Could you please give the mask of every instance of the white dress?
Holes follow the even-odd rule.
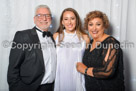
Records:
[[[86,47],[86,43],[81,37],[81,39],[80,41],[76,33],[76,32],[73,34],[66,33],[65,29],[64,31],[64,38],[62,42],[61,42],[59,46],[56,46],[57,57],[57,66],[56,73],[55,86],[54,91],[85,91],[84,84],[84,78],[83,74],[79,73],[76,69],[76,63],[78,62],[82,62],[83,53],[84,53]],[[56,45],[58,44],[58,35],[56,39],[55,42],[56,40]]]

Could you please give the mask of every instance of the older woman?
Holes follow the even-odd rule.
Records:
[[[93,11],[88,14],[87,15],[85,19],[85,29],[89,31],[89,33],[92,37],[93,38],[90,43],[89,47],[85,51],[83,58],[83,63],[79,62],[77,64],[77,70],[82,73],[85,74],[85,86],[87,91],[123,91],[125,90],[124,85],[123,66],[123,59],[122,50],[121,50],[119,41],[118,41],[113,37],[104,33],[104,30],[108,28],[109,26],[109,22],[107,17],[103,12],[99,11]]]

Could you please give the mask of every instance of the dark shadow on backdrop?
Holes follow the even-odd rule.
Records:
[[[52,34],[56,32],[57,27],[56,24],[57,26],[57,21],[55,16],[53,16],[52,19],[52,24],[50,25],[49,32],[50,30]]]
[[[113,28],[111,23],[110,22],[110,27],[106,30],[105,31],[106,34],[111,35],[113,34]]]
[[[131,74],[130,66],[130,61],[127,55],[127,53],[123,52],[123,57],[124,55],[123,59],[124,57],[124,70],[125,84],[125,88],[126,90],[124,91],[132,91],[131,77],[131,76],[130,72]]]
[[[124,68],[124,72],[125,86],[125,91],[132,91],[132,87],[130,86],[132,86],[131,81],[131,76],[130,72],[131,74],[130,65],[130,61],[127,54],[126,55],[125,51],[123,51],[123,58]],[[106,33],[109,35],[113,35],[113,30],[114,32],[113,27],[111,23],[110,26],[108,30],[105,30],[105,34]],[[122,50],[123,50],[123,49],[122,48]]]

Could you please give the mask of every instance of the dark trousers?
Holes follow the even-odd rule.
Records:
[[[54,83],[47,83],[49,84],[40,85],[38,89],[36,90],[39,91],[53,91],[54,89]]]

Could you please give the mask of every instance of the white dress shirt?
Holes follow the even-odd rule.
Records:
[[[44,63],[45,69],[45,73],[43,78],[41,84],[51,83],[54,82],[55,78],[56,70],[56,63],[57,65],[56,56],[56,52],[54,44],[51,38],[52,37],[48,37],[46,36],[44,37],[42,36],[42,32],[41,32],[37,30],[36,32],[37,32],[41,45],[43,54]]]

